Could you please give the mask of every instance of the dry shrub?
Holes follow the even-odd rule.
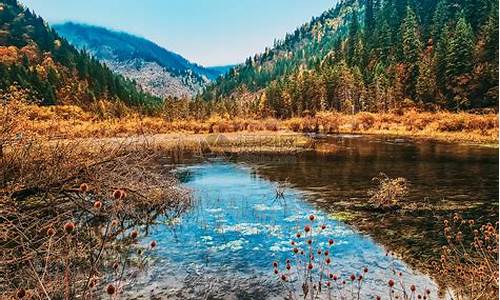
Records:
[[[280,128],[279,123],[277,120],[268,118],[263,121],[264,129],[268,131],[278,131]]]
[[[363,112],[356,115],[357,122],[362,128],[366,130],[372,128],[375,123],[376,119],[375,115],[371,113],[365,112]]]
[[[497,115],[493,114],[479,115],[460,113],[456,114],[444,113],[439,113],[436,118],[436,124],[437,130],[448,132],[467,131],[482,130],[484,131],[496,128],[498,128],[498,119]]]
[[[494,225],[490,223],[481,225],[472,219],[467,220],[462,218],[459,214],[454,214],[452,220],[444,220],[444,234],[448,242],[448,246],[443,246],[441,260],[433,263],[435,270],[440,276],[440,280],[449,286],[447,293],[451,298],[459,300],[474,299],[481,300],[498,299],[499,277],[498,278],[499,262],[498,258],[499,250],[498,243],[499,239],[498,232],[498,223]]]
[[[316,115],[320,128],[321,133],[330,134],[338,133],[340,129],[341,123],[342,125],[341,115],[337,113],[328,113],[322,112],[324,113],[319,113]]]
[[[414,110],[404,114],[401,118],[402,118],[401,123],[405,126],[407,130],[412,131],[416,131],[425,130],[431,123],[436,121],[436,115],[433,113],[420,113]]]
[[[91,113],[85,111],[78,106],[62,105],[44,107],[36,106],[32,106],[20,105],[25,107],[27,114],[28,119],[32,121],[38,121],[61,120],[85,121],[89,121],[94,118]]]
[[[156,116],[147,116],[128,110],[119,108],[118,104],[108,104],[104,102],[95,103],[96,106],[102,106],[101,113],[95,113],[96,109],[92,107],[93,111],[87,112],[76,106],[58,106],[42,107],[11,99],[6,103],[16,103],[12,118],[19,122],[16,125],[18,132],[51,138],[69,138],[110,137],[149,134],[162,134],[183,132],[190,133],[223,133],[247,131],[272,131],[289,130],[294,132],[335,134],[340,133],[362,133],[396,135],[452,141],[467,141],[489,143],[497,143],[499,123],[497,114],[483,114],[440,112],[433,113],[410,110],[400,114],[390,113],[373,113],[363,112],[351,115],[334,112],[324,112],[283,120],[269,118],[263,119],[245,118],[240,116],[232,117],[225,114],[215,114],[207,119],[195,119],[193,115],[175,119]],[[11,94],[22,99],[23,90],[17,90]]]
[[[466,123],[467,125],[467,120],[465,116],[463,115],[456,115],[452,116],[448,116],[447,118],[443,118],[437,121],[437,127],[439,131],[446,131],[453,132],[466,130],[467,128]]]
[[[325,224],[317,224],[315,215],[309,215],[309,223],[303,227],[290,242],[292,248],[290,252],[291,257],[284,262],[273,262],[274,273],[276,278],[283,288],[286,294],[285,299],[293,300],[306,299],[331,299],[354,300],[368,299],[365,294],[371,294],[370,299],[399,299],[404,300],[429,299],[434,298],[429,289],[404,282],[400,273],[393,266],[391,271],[396,275],[396,279],[387,278],[387,297],[375,294],[374,290],[366,293],[367,285],[370,275],[370,271],[366,266],[356,273],[347,274],[335,266],[335,240],[329,238],[323,242],[319,238],[320,233],[328,228]]]
[[[94,115],[100,118],[106,118],[115,117],[122,118],[127,116],[136,115],[136,111],[129,107],[123,102],[119,101],[108,101],[98,100],[100,101],[93,102],[89,105],[89,109],[92,113]]]
[[[285,122],[286,127],[294,132],[300,132],[302,129],[302,125],[301,120],[303,119],[297,118],[293,118],[286,121]]]
[[[385,174],[381,173],[376,177],[372,180],[378,184],[377,188],[368,192],[370,196],[370,200],[369,201],[379,207],[383,207],[387,208],[396,207],[408,194],[408,183],[406,179],[401,177],[392,179]]]
[[[14,298],[16,292],[22,291],[32,298],[72,299],[77,298],[89,299],[103,292],[106,285],[112,284],[117,296],[129,280],[128,274],[136,269],[142,269],[148,254],[155,247],[141,246],[138,241],[159,216],[175,217],[190,204],[187,192],[178,188],[176,180],[162,168],[158,160],[162,158],[159,151],[141,146],[123,145],[83,145],[77,142],[47,143],[31,140],[20,140],[6,146],[0,162],[0,224],[1,228],[0,249],[0,288],[3,298]]]
[[[295,132],[316,133],[320,132],[320,126],[326,122],[324,115],[320,117],[312,117],[308,116],[300,118],[294,118],[284,121],[286,128]]]

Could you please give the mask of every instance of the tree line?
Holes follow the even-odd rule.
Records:
[[[322,110],[334,110],[351,113],[363,111],[385,112],[410,106],[430,110],[442,109],[457,110],[492,108],[496,109],[498,105],[498,2],[493,0],[426,0],[422,1],[402,0],[348,0],[340,3],[334,8],[301,27],[281,41],[276,41],[273,49],[266,49],[263,53],[250,58],[242,65],[235,68],[206,89],[199,99],[218,102],[253,95],[257,114],[279,117],[289,117]]]

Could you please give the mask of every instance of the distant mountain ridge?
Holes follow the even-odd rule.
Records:
[[[204,67],[208,70],[218,75],[217,76],[217,77],[225,75],[227,73],[233,68],[239,65],[235,64],[233,64],[231,65],[218,66]],[[214,79],[216,79],[215,77]]]
[[[159,97],[173,96],[178,97],[196,95],[206,84],[224,74],[225,68],[205,68],[189,61],[180,55],[165,49],[151,41],[125,32],[116,31],[97,26],[68,22],[54,25],[54,29],[76,47],[87,51],[96,58],[104,62],[111,69],[134,81],[145,91]]]

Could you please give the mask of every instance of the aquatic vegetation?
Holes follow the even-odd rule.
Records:
[[[444,297],[461,300],[474,299],[498,299],[498,284],[499,280],[498,265],[498,224],[478,225],[474,219],[465,220],[459,214],[454,214],[452,221],[444,220],[444,233],[448,242],[448,246],[443,246],[441,260],[431,262],[440,277],[439,280],[446,290],[438,295],[432,295],[431,290],[412,284],[408,286],[403,279],[403,273],[393,270],[394,277],[387,280],[388,291],[386,295],[376,295],[374,299],[401,299],[406,300],[439,298]],[[305,226],[290,243],[292,256],[286,260],[284,266],[277,262],[273,262],[273,272],[286,291],[287,299],[364,299],[363,284],[370,274],[366,267],[359,273],[341,276],[341,270],[334,270],[331,253],[335,251],[335,243],[334,239],[329,239],[326,247],[319,242],[321,231],[327,229],[325,225],[315,225],[313,214],[310,218],[311,224]]]
[[[285,291],[288,300],[301,299],[329,299],[355,300],[366,299],[367,295],[371,295],[376,299],[399,299],[403,300],[432,299],[430,290],[426,288],[418,290],[415,284],[408,286],[403,279],[403,274],[394,268],[393,273],[396,277],[387,280],[387,294],[383,296],[364,291],[366,279],[371,275],[368,267],[364,267],[356,273],[344,274],[334,266],[332,254],[335,250],[336,241],[332,239],[327,239],[323,243],[321,234],[327,227],[327,225],[319,223],[315,214],[308,217],[310,224],[304,226],[303,230],[296,233],[295,239],[290,241],[291,257],[285,260],[284,264],[277,261],[273,262],[273,272]]]
[[[378,177],[373,178],[373,181],[379,185],[376,189],[369,191],[369,195],[371,196],[369,201],[380,208],[393,208],[397,206],[408,194],[408,183],[406,179],[401,177],[392,179],[385,174],[381,172]]]
[[[328,215],[328,218],[332,220],[335,220],[345,222],[354,219],[354,215],[352,213],[346,212],[336,212]]]

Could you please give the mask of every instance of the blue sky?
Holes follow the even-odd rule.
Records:
[[[145,37],[168,49],[178,53],[192,61],[207,66],[239,63],[249,56],[262,51],[267,46],[271,46],[275,38],[281,38],[287,33],[333,6],[336,0],[20,0],[27,6],[51,23],[74,21],[103,26],[128,32]]]

